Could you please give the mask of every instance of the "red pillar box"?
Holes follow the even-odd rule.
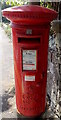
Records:
[[[25,116],[37,116],[41,114],[41,113],[45,111],[46,101],[46,91],[47,69],[48,45],[49,35],[50,23],[52,20],[57,18],[57,13],[53,10],[52,10],[38,6],[28,5],[30,6],[26,6],[14,7],[3,10],[3,16],[4,16],[10,20],[11,20],[12,34],[13,38],[13,42],[14,60],[15,80],[16,97],[16,101],[17,109],[19,113],[24,115]]]

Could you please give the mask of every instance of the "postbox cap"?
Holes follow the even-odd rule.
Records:
[[[56,11],[46,8],[36,5],[24,5],[22,6],[11,7],[6,9],[5,9],[2,11],[3,15],[3,16],[7,18],[13,22],[19,24],[23,24],[21,23],[26,24],[30,24],[28,23],[33,24],[37,24],[46,23],[50,23],[52,20],[57,18],[58,13]]]

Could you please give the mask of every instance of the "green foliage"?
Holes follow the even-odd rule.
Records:
[[[0,0],[4,3],[5,1],[7,5],[16,6],[25,5],[23,4],[28,4],[29,2],[29,0]],[[44,3],[45,0],[40,0],[40,5],[48,8],[52,8],[51,3],[52,2],[47,2],[50,0],[46,0],[46,3],[45,1]]]
[[[27,4],[27,0],[7,0],[6,4],[13,6],[17,6]]]
[[[49,3],[48,1],[47,8],[52,8],[50,1]]]
[[[44,2],[44,0],[39,0],[41,1],[40,4],[40,5],[48,8],[52,8],[51,3],[52,2]],[[48,0],[46,0],[46,1],[47,1]]]

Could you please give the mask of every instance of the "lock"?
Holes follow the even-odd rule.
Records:
[[[45,72],[42,73],[43,79],[45,76]]]

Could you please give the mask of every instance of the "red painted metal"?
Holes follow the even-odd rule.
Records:
[[[12,21],[11,25],[12,27],[13,45],[14,57],[14,61],[15,79],[16,97],[16,101],[17,109],[19,112],[19,113],[24,115],[25,116],[37,116],[41,114],[41,113],[45,111],[46,101],[46,90],[47,72],[47,66],[48,46],[49,32],[50,26],[50,22],[57,17],[57,13],[55,11],[45,8],[39,6],[35,6],[31,5],[33,6],[25,6],[10,8],[3,10],[3,16],[7,17],[8,19]],[[23,70],[23,50],[36,50],[36,70]],[[26,76],[35,76],[35,80],[33,81],[26,81],[25,75]]]

